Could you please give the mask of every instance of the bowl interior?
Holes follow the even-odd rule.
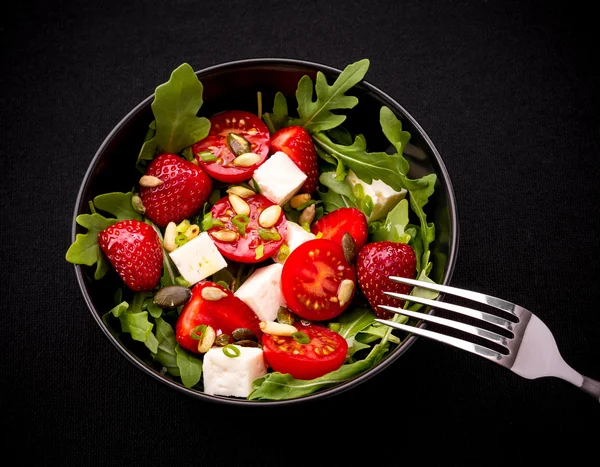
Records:
[[[379,123],[379,112],[382,105],[388,106],[402,122],[403,129],[411,134],[410,143],[404,153],[411,166],[410,177],[415,178],[430,173],[437,174],[436,190],[425,207],[429,221],[436,224],[436,240],[431,245],[431,256],[434,267],[430,277],[437,282],[448,283],[453,272],[458,244],[458,225],[454,194],[450,179],[440,155],[424,131],[409,113],[391,97],[367,82],[362,82],[347,93],[359,98],[359,104],[349,112],[344,126],[354,134],[361,133],[365,136],[369,151],[382,151],[391,152],[393,148],[382,133]],[[323,72],[331,84],[341,70],[314,63],[287,59],[253,59],[227,63],[196,72],[204,88],[201,115],[208,117],[219,111],[238,109],[257,113],[257,92],[261,93],[264,112],[271,111],[275,94],[279,90],[287,96],[290,113],[295,110],[293,99],[299,79],[304,75],[315,78],[318,71]],[[200,399],[209,399],[217,402],[250,405],[277,405],[330,396],[348,389],[381,371],[400,356],[413,342],[415,337],[410,338],[370,371],[337,386],[303,398],[283,401],[255,402],[209,395],[187,388],[163,375],[147,359],[145,346],[122,336],[102,316],[113,307],[113,294],[119,284],[116,274],[108,274],[100,281],[93,280],[93,268],[75,265],[78,282],[91,313],[110,340],[129,360],[144,371],[166,384]],[[140,175],[135,168],[135,162],[149,125],[153,119],[151,107],[153,95],[147,98],[122,119],[107,137],[95,155],[86,173],[77,198],[75,216],[88,212],[88,201],[100,194],[115,191],[129,191]],[[72,241],[76,234],[85,232],[73,221]]]

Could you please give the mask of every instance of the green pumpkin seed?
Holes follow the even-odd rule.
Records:
[[[171,286],[167,286],[160,289],[154,294],[153,299],[154,304],[162,308],[174,308],[185,304],[191,297],[191,292],[189,288],[178,285],[173,285]]]
[[[254,332],[247,328],[237,328],[232,332],[232,336],[237,345],[239,340],[240,341],[245,340],[249,340],[258,341],[257,337]]]
[[[251,152],[251,147],[250,142],[240,135],[235,133],[231,132],[227,136],[227,143],[232,152],[237,156],[247,153]]]
[[[356,244],[352,236],[348,232],[344,232],[342,239],[342,245],[343,253],[345,258],[349,264],[353,264],[356,259]]]

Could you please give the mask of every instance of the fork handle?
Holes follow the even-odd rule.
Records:
[[[582,375],[583,379],[583,383],[580,387],[583,391],[591,395],[595,398],[600,402],[600,382],[588,377]]]

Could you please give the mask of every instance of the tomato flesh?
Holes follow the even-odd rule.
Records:
[[[192,289],[192,296],[181,312],[176,324],[176,341],[183,347],[192,352],[198,353],[199,340],[193,338],[192,335],[197,327],[201,325],[210,325],[215,331],[218,336],[223,333],[230,335],[236,328],[246,328],[252,330],[260,341],[262,334],[259,324],[260,320],[250,307],[230,291],[213,282],[206,281],[197,283]],[[206,287],[215,287],[225,292],[226,296],[218,300],[207,300],[202,297],[202,290]]]
[[[221,254],[227,258],[236,261],[247,263],[256,263],[270,258],[280,247],[284,241],[287,230],[287,223],[283,210],[274,226],[266,229],[259,224],[259,215],[267,208],[276,204],[261,194],[256,194],[244,199],[250,208],[249,221],[245,227],[245,231],[242,235],[234,221],[236,214],[227,196],[218,201],[211,209],[212,217],[221,221],[224,226],[214,227],[209,230],[209,234]],[[235,231],[238,235],[236,241],[223,241],[215,237],[216,233],[223,230]],[[265,230],[278,235],[279,239],[262,238],[261,233],[265,234]]]
[[[295,248],[285,262],[282,270],[281,289],[288,308],[302,318],[313,321],[319,321],[331,319],[343,312],[351,302],[356,286],[356,275],[354,266],[348,263],[344,256],[341,245],[329,239],[314,239],[306,242]],[[351,294],[341,295],[341,282],[349,279],[352,283]]]
[[[321,232],[321,238],[330,239],[341,245],[344,233],[348,232],[353,238],[355,242],[357,251],[366,244],[368,235],[368,225],[366,217],[363,212],[356,208],[348,207],[342,207],[326,214],[315,222],[311,228],[312,233],[316,235]]]
[[[282,373],[288,373],[296,379],[308,380],[313,379],[340,368],[346,358],[348,347],[346,340],[338,333],[316,324],[305,325],[296,322],[295,327],[309,338],[310,342],[306,344],[301,344],[292,337],[276,336],[263,334],[262,341],[265,361],[275,371]]]
[[[266,125],[254,114],[239,110],[217,113],[210,118],[211,127],[208,136],[193,145],[193,151],[200,166],[214,179],[229,183],[236,183],[248,180],[252,177],[253,172],[266,160],[270,146],[270,134]],[[227,141],[227,136],[232,132],[246,139],[250,144],[250,151],[260,156],[259,160],[253,165],[246,167],[239,167],[232,164],[237,155],[232,151]],[[199,154],[208,150],[217,158],[213,161],[203,161]]]

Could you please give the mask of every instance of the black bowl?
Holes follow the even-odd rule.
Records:
[[[411,166],[410,177],[415,178],[432,172],[438,176],[435,191],[425,208],[428,217],[436,226],[436,240],[431,246],[431,256],[434,268],[429,277],[439,283],[449,284],[455,263],[458,245],[458,220],[453,188],[442,158],[425,132],[411,115],[395,100],[368,82],[364,81],[354,87],[349,94],[357,96],[360,102],[350,113],[344,125],[352,132],[364,134],[371,150],[388,151],[394,150],[383,135],[379,123],[380,106],[388,106],[402,122],[403,128],[411,134],[410,142],[404,153]],[[257,90],[262,93],[264,110],[272,109],[272,98],[278,90],[289,96],[294,96],[299,79],[305,74],[315,79],[317,72],[322,72],[331,84],[342,70],[319,64],[300,60],[264,58],[235,61],[207,68],[196,72],[204,87],[204,101],[200,113],[207,117],[221,110],[238,109],[256,112]],[[111,343],[135,366],[164,384],[202,401],[219,403],[256,406],[294,404],[332,396],[348,390],[366,381],[400,358],[415,340],[416,336],[411,336],[377,365],[359,376],[333,387],[305,397],[280,401],[256,401],[209,395],[197,390],[190,389],[164,375],[146,360],[140,344],[122,337],[119,329],[114,329],[101,317],[114,306],[113,295],[119,283],[115,273],[98,281],[93,279],[93,268],[75,264],[76,277],[90,312]],[[155,95],[151,95],[129,112],[114,128],[101,145],[87,169],[77,197],[72,228],[72,242],[78,233],[85,233],[75,221],[75,217],[88,212],[88,201],[100,194],[115,191],[129,192],[133,180],[140,178],[134,164],[153,116],[151,105]]]

